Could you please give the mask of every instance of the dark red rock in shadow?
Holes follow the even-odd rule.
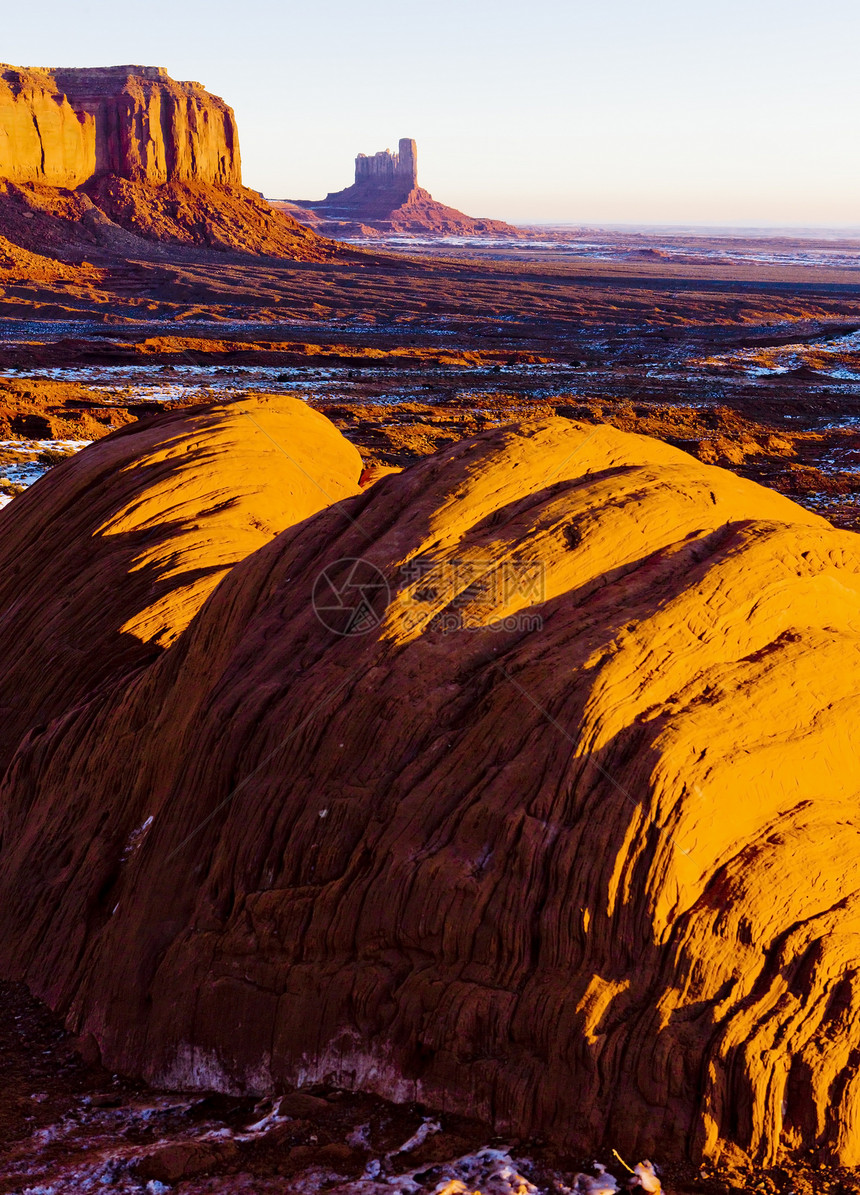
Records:
[[[492,431],[454,446],[287,531],[233,568],[183,634],[149,668],[69,711],[20,747],[0,790],[0,963],[98,1040],[106,1063],[162,1084],[253,1091],[323,1081],[480,1114],[504,1129],[591,1149],[602,1141],[636,1154],[715,1156],[736,1144],[761,1157],[813,1147],[854,1166],[860,1147],[856,1106],[860,958],[856,810],[860,761],[852,735],[860,701],[860,552],[855,538],[770,492],[646,438],[556,419]],[[343,579],[355,557],[385,575],[392,600],[360,621],[361,634],[337,635],[315,595],[323,570]],[[341,584],[343,602],[369,600],[363,586]]]

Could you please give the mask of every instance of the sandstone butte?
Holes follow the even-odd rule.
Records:
[[[195,82],[175,82],[162,68],[141,66],[70,69],[22,68],[0,64],[0,213],[4,234],[26,249],[44,249],[44,230],[22,224],[22,219],[47,214],[68,223],[67,237],[83,232],[73,227],[84,222],[105,241],[112,225],[150,238],[312,257],[325,256],[325,243],[242,186],[238,132],[232,108]]]
[[[0,792],[0,966],[61,1010],[74,1030],[95,1035],[107,1064],[166,1085],[255,1091],[322,1080],[486,1117],[504,1130],[591,1151],[603,1142],[637,1155],[726,1157],[739,1150],[764,1161],[807,1147],[850,1167],[860,1162],[860,842],[857,816],[860,665],[860,552],[857,539],[773,493],[648,438],[556,419],[495,429],[463,441],[295,524],[233,566],[185,629],[150,663],[100,688],[21,740]],[[315,616],[311,598],[321,568],[348,557],[365,557],[387,576],[393,593],[379,625],[359,636],[335,636]],[[72,466],[64,466],[0,514],[2,540],[24,519],[48,529],[73,517]],[[74,577],[65,572],[46,594],[59,634],[82,618]],[[187,456],[210,473],[214,506],[227,500],[229,454],[209,455],[203,437]],[[163,488],[146,520],[155,557],[177,495]],[[19,573],[21,601],[30,601],[40,561],[37,548]],[[507,585],[515,562],[539,567],[540,584]],[[83,453],[75,468],[123,446],[118,435]],[[95,630],[81,644],[84,669],[88,650],[111,650]],[[462,620],[461,630],[440,630],[440,614]],[[69,525],[68,537],[86,551],[90,539]]]
[[[373,155],[359,154],[355,160],[355,179],[352,185],[340,191],[328,194],[324,200],[276,201],[272,205],[324,233],[339,236],[362,234],[371,236],[390,233],[478,236],[489,235],[515,237],[522,235],[517,228],[501,221],[471,217],[434,199],[430,193],[418,185],[417,146],[414,140],[401,137],[396,154],[386,150]]]

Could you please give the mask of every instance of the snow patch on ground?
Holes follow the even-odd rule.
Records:
[[[50,470],[57,461],[40,460],[40,455],[48,452],[71,456],[90,444],[90,441],[68,440],[6,440],[0,442],[0,491],[0,508],[8,504],[15,495],[3,491],[4,487],[28,487]]]
[[[835,379],[855,382],[860,380],[860,329],[843,335],[818,341],[803,342],[767,347],[748,348],[701,358],[691,358],[685,363],[688,367],[717,369],[742,373],[749,377],[768,377],[779,376],[804,367],[813,369],[821,374],[822,380]]]

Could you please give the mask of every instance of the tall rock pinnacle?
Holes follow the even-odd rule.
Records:
[[[387,149],[371,155],[359,153],[355,160],[355,181],[351,186],[327,195],[324,200],[286,201],[275,206],[316,229],[336,235],[351,235],[368,231],[473,235],[487,234],[513,236],[519,235],[517,230],[500,221],[473,218],[434,200],[431,194],[417,184],[417,145],[414,139],[400,138],[396,154]]]

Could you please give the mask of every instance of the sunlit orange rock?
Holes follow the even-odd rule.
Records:
[[[332,244],[272,207],[256,192],[242,186],[238,131],[232,108],[197,83],[174,81],[163,68],[143,66],[56,69],[22,68],[0,64],[0,222],[4,236],[26,251],[39,253],[53,249],[74,257],[94,247],[125,259],[146,247],[131,237],[309,260],[325,260],[332,256]]]
[[[186,182],[239,186],[242,179],[235,117],[228,106],[196,83],[176,82],[162,68],[131,66],[101,68],[48,70],[0,65],[0,179],[74,188],[99,175],[112,175],[149,183]]]
[[[130,426],[94,444],[49,473],[0,512],[0,771],[26,730],[49,720],[93,691],[153,659],[185,627],[230,567],[286,528],[333,501],[359,491],[360,455],[324,417],[290,397],[267,397],[163,415]]]
[[[98,1040],[108,1064],[166,1084],[253,1091],[324,1080],[486,1117],[517,1135],[537,1134],[585,1151],[605,1142],[637,1156],[710,1155],[738,1147],[762,1159],[813,1147],[849,1166],[860,1162],[860,962],[857,717],[860,710],[860,554],[858,540],[779,496],[652,440],[558,419],[495,430],[455,445],[284,532],[234,567],[183,633],[148,667],[83,702],[22,744],[0,791],[0,962]],[[323,568],[358,556],[382,571],[393,595],[361,621],[362,634],[338,635],[321,622],[311,599]]]

